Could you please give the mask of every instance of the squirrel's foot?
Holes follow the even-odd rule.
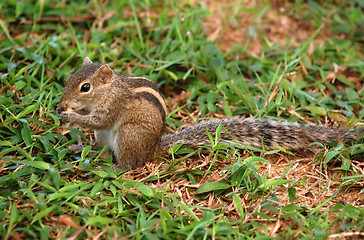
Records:
[[[77,114],[74,112],[65,111],[61,112],[60,116],[60,120],[63,122],[72,122],[73,119],[75,119]]]
[[[73,152],[77,154],[78,153],[82,152],[82,150],[88,145],[78,144],[74,144],[70,145],[69,149]]]

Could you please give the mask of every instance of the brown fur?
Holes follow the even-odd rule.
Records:
[[[95,130],[98,145],[102,147],[107,144],[117,159],[117,168],[130,169],[143,166],[146,161],[151,160],[155,151],[159,149],[163,150],[181,142],[187,146],[194,147],[210,144],[206,131],[214,135],[217,127],[221,124],[228,132],[223,129],[221,135],[221,140],[236,140],[241,144],[270,150],[279,146],[291,150],[310,149],[309,144],[315,141],[325,143],[343,139],[347,141],[351,141],[354,135],[363,134],[364,130],[354,130],[344,131],[318,125],[311,126],[270,120],[258,120],[250,118],[244,119],[240,117],[203,122],[173,133],[162,136],[166,117],[166,107],[163,99],[155,84],[146,78],[120,75],[116,73],[106,64],[93,63],[85,57],[83,66],[71,76],[67,81],[65,89],[57,110],[62,121],[76,123]],[[81,89],[84,84],[90,84],[90,89],[84,93]]]
[[[364,130],[353,130],[345,131],[319,125],[304,125],[296,123],[280,122],[267,119],[261,120],[250,118],[243,118],[239,116],[229,119],[213,120],[197,124],[171,134],[166,135],[162,137],[160,145],[162,149],[167,148],[176,144],[182,143],[186,146],[194,147],[211,144],[207,136],[207,131],[214,136],[217,128],[220,124],[223,126],[220,137],[221,140],[236,141],[240,144],[259,148],[263,147],[267,150],[275,149],[279,146],[289,150],[303,150],[301,149],[316,150],[308,144],[315,142],[328,143],[342,139],[346,142],[353,140],[353,136],[360,134],[364,134]],[[201,138],[198,136],[205,136],[207,137]]]
[[[95,130],[98,145],[102,147],[107,144],[117,159],[117,164],[118,168],[127,169],[131,169],[139,166],[143,166],[144,162],[152,159],[155,150],[159,143],[164,127],[166,115],[165,106],[164,102],[157,100],[162,98],[154,83],[145,78],[125,76],[119,75],[111,70],[108,65],[93,63],[87,58],[85,58],[83,67],[73,74],[68,80],[57,110],[60,114],[61,121],[75,123]],[[80,92],[81,86],[86,83],[91,84],[91,89],[87,93]],[[151,91],[144,91],[143,88],[151,89]]]

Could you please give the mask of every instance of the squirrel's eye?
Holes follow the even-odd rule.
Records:
[[[83,92],[88,92],[89,91],[91,86],[90,85],[89,83],[84,83],[81,87],[80,91]]]

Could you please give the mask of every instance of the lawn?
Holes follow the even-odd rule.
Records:
[[[112,157],[103,155],[105,149],[96,148],[93,132],[80,126],[62,123],[56,110],[67,78],[82,65],[83,58],[87,56],[94,62],[108,63],[117,73],[147,77],[157,84],[165,98],[168,110],[166,133],[204,120],[236,116],[323,125],[341,129],[364,128],[364,1],[313,1],[223,0],[219,1],[171,0],[16,1],[6,0],[0,2],[0,235],[2,239],[291,239],[359,239],[364,237],[364,146],[362,138],[352,144],[327,145],[315,143],[321,151],[314,153],[308,151],[292,152],[280,148],[272,151],[233,144],[223,144],[213,137],[210,144],[197,150],[176,146],[165,152],[158,152],[154,160],[135,170],[114,170]],[[87,145],[80,153],[74,153],[69,148],[80,140]]]

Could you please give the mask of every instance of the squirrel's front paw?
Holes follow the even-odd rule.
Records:
[[[60,116],[60,120],[63,122],[72,122],[72,121],[75,117],[76,113],[67,111],[62,111],[64,112],[61,112]]]

